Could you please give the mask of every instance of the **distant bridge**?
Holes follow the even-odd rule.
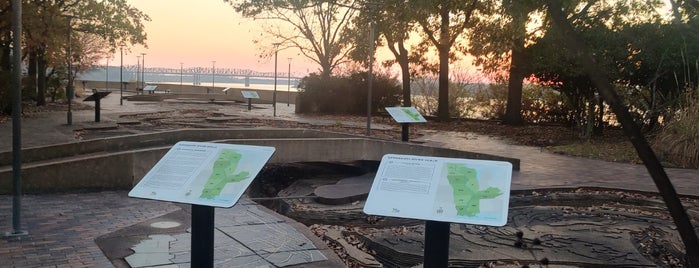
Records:
[[[213,67],[201,67],[173,68],[151,67],[146,67],[145,70],[138,70],[142,72],[155,74],[162,73],[190,75],[212,75],[213,71]],[[215,75],[219,76],[232,76],[255,77],[274,78],[274,72],[260,72],[247,69],[229,68],[215,68]],[[124,66],[124,72],[136,72],[138,68],[137,66],[129,65],[130,66]],[[283,72],[277,72],[277,77],[288,77],[290,73],[282,71]],[[118,68],[118,66],[110,66],[110,68]],[[291,76],[297,77],[297,75],[295,76],[292,72]],[[93,69],[100,69],[98,67]]]

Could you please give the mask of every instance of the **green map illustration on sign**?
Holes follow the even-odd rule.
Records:
[[[412,107],[401,107],[401,110],[411,118],[415,121],[419,121],[421,120],[421,116],[419,113],[415,113],[412,109],[409,109]]]
[[[462,164],[447,163],[447,179],[453,190],[454,203],[458,216],[465,216],[472,217],[480,213],[480,200],[485,199],[493,199],[503,194],[500,189],[494,187],[490,187],[484,190],[479,190],[479,183],[476,170],[465,166]]]
[[[212,173],[205,184],[200,197],[207,199],[213,199],[219,196],[227,183],[239,182],[249,177],[249,172],[245,171],[234,174],[237,168],[242,155],[234,150],[232,149],[222,149],[213,165]]]

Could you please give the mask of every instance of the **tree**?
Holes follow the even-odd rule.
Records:
[[[623,104],[603,71],[596,63],[600,62],[591,52],[577,33],[562,11],[560,0],[548,0],[548,9],[564,40],[566,46],[570,46],[574,56],[583,67],[584,72],[588,75],[598,89],[600,94],[611,107],[622,125],[625,133],[633,144],[639,156],[647,168],[667,207],[685,246],[687,262],[687,267],[699,267],[699,240],[690,220],[679,198],[662,165],[649,145],[639,127],[634,122],[628,110]]]
[[[266,20],[276,23],[266,28],[264,40],[273,40],[273,46],[267,48],[260,56],[265,57],[272,55],[277,50],[287,48],[296,48],[305,57],[320,65],[320,72],[322,76],[329,77],[337,66],[349,60],[349,53],[353,46],[346,32],[350,28],[352,19],[357,11],[357,3],[352,0],[245,0],[241,1],[223,0],[245,17],[261,20]],[[261,40],[255,40],[258,44]]]
[[[24,44],[26,53],[27,64],[32,72],[30,76],[29,91],[36,96],[38,105],[43,105],[46,88],[46,74],[53,74],[47,71],[65,67],[67,57],[65,53],[68,35],[68,27],[72,28],[74,34],[82,33],[99,35],[106,40],[106,46],[101,47],[103,52],[112,51],[122,45],[144,44],[146,38],[143,22],[150,18],[137,9],[132,7],[124,0],[68,0],[64,1],[25,1],[22,11],[26,13],[23,17]],[[0,62],[4,62],[9,46],[8,38],[9,26],[3,19],[0,25],[0,31],[2,38],[2,58]],[[79,58],[81,50],[73,50],[76,52],[70,58]],[[6,16],[6,9],[1,9],[0,16]],[[5,6],[9,1],[0,1],[0,6]],[[73,17],[72,23],[69,27],[69,17]]]
[[[456,59],[456,55],[452,49],[457,43],[458,38],[468,29],[476,27],[480,23],[481,18],[485,17],[491,13],[493,9],[493,2],[473,0],[468,1],[450,0],[431,0],[427,1],[421,1],[413,6],[416,10],[415,19],[420,26],[424,35],[423,47],[431,44],[437,50],[439,61],[439,79],[438,83],[439,91],[437,117],[443,120],[450,118],[449,103],[449,68],[450,60]],[[465,51],[465,47],[461,45],[458,49]]]
[[[360,62],[368,64],[368,43],[369,38],[367,32],[371,20],[374,20],[375,27],[377,34],[375,41],[375,46],[385,45],[394,56],[394,60],[387,60],[382,64],[389,66],[396,63],[400,66],[402,84],[403,106],[411,106],[411,79],[410,64],[418,61],[414,57],[408,50],[406,43],[415,29],[415,22],[411,13],[412,11],[410,7],[399,1],[391,0],[385,0],[367,3],[367,7],[356,17],[354,24],[356,26],[351,35],[356,45],[354,50],[351,54],[354,61]]]

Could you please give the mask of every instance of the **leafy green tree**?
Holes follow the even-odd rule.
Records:
[[[266,36],[254,41],[258,43],[262,40],[272,40],[261,56],[268,57],[279,49],[292,48],[298,49],[303,56],[320,65],[321,76],[329,77],[335,68],[341,64],[349,61],[349,54],[352,49],[353,44],[346,33],[351,27],[352,18],[357,14],[357,2],[352,0],[244,0],[240,1],[224,0],[245,17],[276,23],[264,29]]]

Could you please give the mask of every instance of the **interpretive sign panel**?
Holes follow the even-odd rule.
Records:
[[[275,151],[274,147],[255,146],[183,141],[174,145],[129,193],[130,197],[142,198],[191,204],[220,207],[232,207],[244,192]]]
[[[258,99],[260,98],[257,92],[255,91],[241,91],[241,95],[242,94],[244,98],[253,99],[251,98]]]
[[[512,169],[512,164],[507,162],[418,156],[387,154],[382,159],[364,207],[365,214],[437,221],[496,226],[506,225],[508,212]]]
[[[155,91],[158,86],[156,85],[146,85],[143,89],[143,91]]]
[[[385,107],[386,111],[390,114],[395,121],[399,123],[423,123],[427,120],[413,107]]]

